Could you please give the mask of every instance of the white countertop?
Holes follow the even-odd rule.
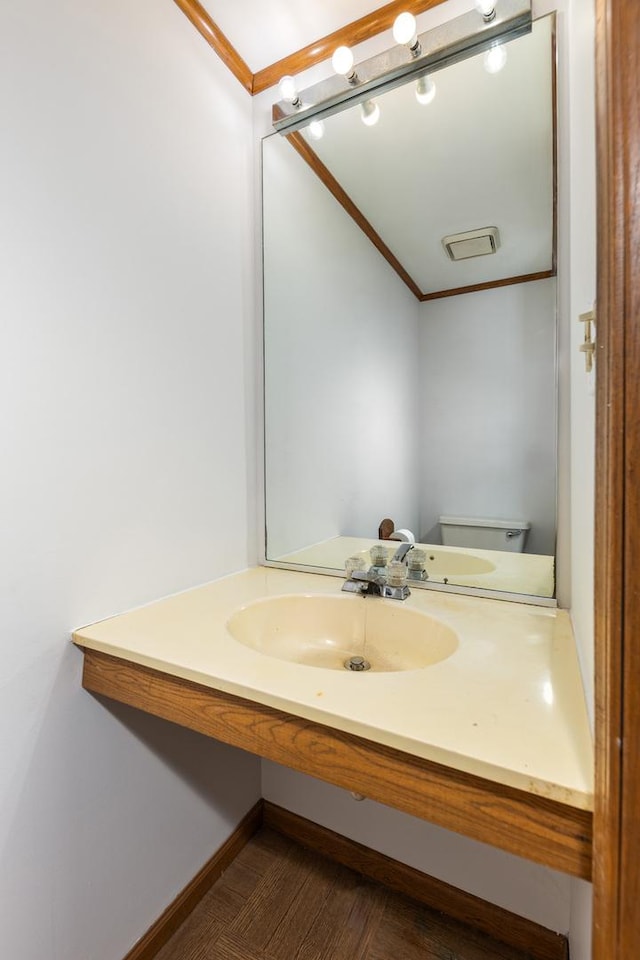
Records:
[[[341,578],[258,567],[77,630],[72,637],[77,644],[285,711],[447,766],[585,809],[593,809],[593,750],[571,626],[566,611],[415,589],[403,604],[441,620],[457,633],[460,645],[450,657],[434,665],[409,671],[353,673],[292,663],[257,652],[233,639],[225,626],[234,612],[258,599],[289,594],[340,595]],[[352,597],[354,603],[395,604],[399,601]]]

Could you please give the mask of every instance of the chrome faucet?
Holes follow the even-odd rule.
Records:
[[[398,585],[388,582],[389,577],[380,566],[371,566],[368,571],[354,569],[342,586],[342,591],[356,593],[362,596],[379,596],[385,598],[404,600],[411,594],[406,582]],[[392,562],[406,563],[406,554],[413,548],[413,544],[407,543],[402,543],[395,553]]]
[[[342,591],[357,593],[364,596],[384,596],[384,589],[387,585],[386,577],[371,567],[369,571],[359,570],[354,570],[342,586]]]

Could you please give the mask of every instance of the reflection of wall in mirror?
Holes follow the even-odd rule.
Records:
[[[271,559],[337,535],[376,535],[382,515],[391,514],[400,526],[418,527],[418,452],[415,442],[418,423],[418,302],[360,230],[283,137],[275,136],[264,141],[265,359],[267,555]]]
[[[439,543],[438,517],[443,514],[530,521],[531,526],[526,545],[526,553],[554,554],[556,506],[555,279],[548,279],[424,303],[420,326],[421,390],[421,539]]]

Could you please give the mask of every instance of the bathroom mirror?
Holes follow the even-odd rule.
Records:
[[[341,571],[348,556],[359,555],[368,563],[370,547],[379,542],[381,520],[391,518],[398,538],[411,537],[425,550],[424,571],[413,583],[553,598],[556,492],[555,73],[554,19],[548,16],[534,22],[532,33],[506,44],[507,61],[498,73],[488,72],[483,53],[433,73],[435,96],[427,103],[417,102],[415,80],[377,98],[378,123],[365,126],[360,104],[325,120],[322,139],[314,141],[308,128],[288,138],[275,134],[263,140],[264,325],[265,329],[265,505],[267,562]],[[388,553],[399,544],[389,539]]]

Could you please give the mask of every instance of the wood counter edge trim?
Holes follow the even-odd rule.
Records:
[[[473,928],[513,948],[524,951],[534,960],[569,960],[567,938],[523,917],[433,877],[264,799],[263,816],[264,825],[279,833],[335,862],[418,902],[422,905]]]
[[[152,960],[171,937],[184,922],[208,891],[235,859],[243,848],[261,827],[263,822],[263,802],[261,798],[243,818],[226,841],[198,872],[128,953],[123,960]]]
[[[333,784],[357,792],[402,811],[506,851],[587,880],[591,878],[592,814],[585,811],[419,758],[264,705],[87,648],[84,658],[83,686],[91,692],[113,699]]]

